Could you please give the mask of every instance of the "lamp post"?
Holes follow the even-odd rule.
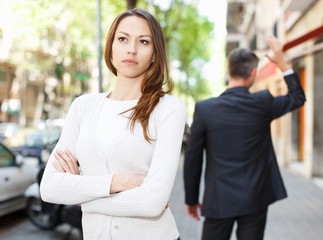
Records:
[[[98,71],[99,89],[100,94],[102,91],[102,67],[101,63],[102,57],[101,37],[101,0],[97,0],[97,26],[98,30],[97,35],[97,42],[98,60],[97,58],[98,64]]]

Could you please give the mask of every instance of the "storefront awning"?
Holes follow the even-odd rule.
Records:
[[[287,51],[287,50],[304,42],[310,39],[323,35],[323,25],[319,27],[297,38],[291,41],[286,43],[283,48],[283,51]]]

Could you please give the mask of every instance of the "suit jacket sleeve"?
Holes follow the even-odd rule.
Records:
[[[298,77],[297,74],[293,73],[284,77],[286,83],[288,87],[288,94],[284,96],[274,97],[272,103],[270,107],[271,111],[271,115],[273,119],[278,118],[286,113],[302,106],[306,100],[304,92],[302,88]]]
[[[190,205],[194,205],[198,203],[200,182],[201,175],[203,162],[203,150],[205,147],[206,130],[203,121],[203,115],[201,112],[201,107],[202,103],[196,103],[193,121],[191,128],[191,134],[185,156],[184,167],[184,176],[185,196],[185,200],[186,204]]]

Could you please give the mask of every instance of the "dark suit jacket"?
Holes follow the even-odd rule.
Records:
[[[202,207],[202,215],[211,218],[226,218],[248,214],[263,209],[272,203],[287,196],[285,188],[280,174],[272,143],[270,125],[273,119],[277,118],[303,105],[305,101],[305,96],[296,73],[284,77],[290,91],[285,96],[273,97],[268,90],[255,93],[250,93],[246,87],[238,87],[227,89],[221,96],[196,103],[193,123],[191,129],[191,135],[185,156],[184,171],[185,192],[186,204],[193,205],[198,204],[200,182],[203,160],[203,149],[206,149],[205,191]]]

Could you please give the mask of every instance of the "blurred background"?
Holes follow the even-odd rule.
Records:
[[[108,71],[103,58],[106,35],[113,20],[122,11],[140,6],[151,12],[160,22],[165,34],[170,72],[176,87],[172,94],[180,98],[187,105],[187,126],[183,144],[184,149],[189,134],[189,130],[196,101],[219,95],[226,88],[227,80],[225,72],[227,54],[236,47],[245,47],[253,49],[261,59],[257,78],[252,91],[268,88],[273,95],[285,94],[287,90],[280,71],[263,56],[268,53],[267,36],[273,34],[283,41],[287,59],[291,61],[294,70],[299,74],[307,99],[305,106],[273,122],[272,133],[277,157],[291,192],[310,202],[295,201],[294,208],[288,210],[291,205],[283,205],[286,214],[290,212],[292,216],[285,222],[312,221],[313,225],[303,226],[302,234],[289,231],[287,227],[269,229],[269,239],[322,239],[323,217],[323,113],[322,109],[323,99],[323,67],[323,0],[225,0],[219,1],[197,0],[36,0],[0,0],[0,191],[0,239],[21,239],[28,236],[32,239],[81,239],[80,235],[58,222],[59,227],[52,227],[53,231],[41,232],[46,227],[37,225],[49,220],[39,212],[45,207],[41,202],[28,200],[37,197],[37,190],[25,191],[38,180],[40,169],[44,166],[60,135],[68,108],[75,97],[87,93],[104,92],[110,90],[115,83],[115,76]],[[201,224],[185,216],[181,163],[171,202],[176,207],[173,211],[184,239],[199,239]],[[281,210],[278,206],[277,214],[274,221],[279,220]],[[17,211],[29,206],[31,211]],[[294,216],[296,209],[301,210],[300,215]],[[69,222],[69,226],[78,227]]]

